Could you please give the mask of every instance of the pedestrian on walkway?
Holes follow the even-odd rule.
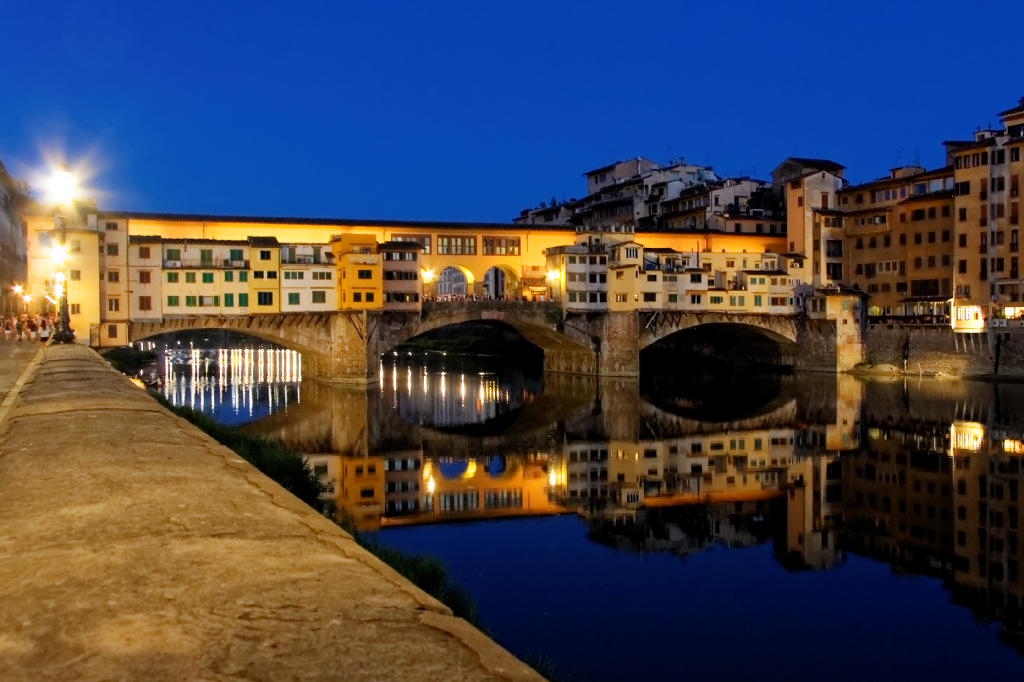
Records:
[[[50,327],[45,317],[41,322],[39,326],[39,334],[42,344],[44,344],[48,341],[50,334]]]
[[[24,322],[19,318],[16,324],[16,329],[17,339],[19,342],[22,341],[22,336],[24,328]]]
[[[4,333],[5,341],[10,341],[13,330],[12,327],[12,322],[10,318],[5,318],[3,321],[3,329]]]

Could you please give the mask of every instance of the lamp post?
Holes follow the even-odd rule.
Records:
[[[54,248],[54,260],[58,262],[60,277],[58,282],[59,308],[59,317],[56,330],[52,338],[53,343],[75,343],[75,338],[74,332],[70,325],[70,321],[67,294],[67,285],[68,281],[65,269],[67,250],[67,234],[66,217],[61,215],[61,208],[73,200],[76,186],[76,182],[72,174],[67,170],[65,165],[61,164],[51,180],[51,188],[56,204],[56,213],[55,218],[60,227],[60,246]]]

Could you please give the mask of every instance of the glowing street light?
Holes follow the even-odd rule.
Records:
[[[61,237],[59,246],[54,247],[51,255],[64,282],[67,253],[67,218],[61,215],[62,206],[69,204],[74,200],[77,189],[77,183],[74,177],[62,163],[51,179],[50,185],[51,193],[56,205],[55,218],[61,229]],[[74,331],[71,330],[66,288],[61,284],[59,289],[54,292],[59,292],[60,312],[56,330],[52,338],[53,343],[74,343],[75,339]]]
[[[67,169],[63,162],[50,180],[51,195],[54,201],[58,206],[69,204],[74,200],[77,190],[77,183],[73,175]]]
[[[427,269],[422,269],[422,277],[424,282],[429,283],[433,281],[435,277],[433,270]]]
[[[62,245],[54,245],[51,249],[51,260],[57,265],[61,267],[63,266],[67,259],[67,249]],[[57,274],[62,274],[63,272]]]

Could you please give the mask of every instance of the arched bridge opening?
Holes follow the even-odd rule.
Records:
[[[748,418],[775,410],[790,399],[791,372],[795,362],[797,347],[795,342],[772,330],[743,323],[714,322],[685,328],[666,335],[644,347],[641,353],[641,392],[648,401],[674,414],[707,421],[728,421]]]
[[[476,336],[516,334],[528,345],[519,345],[525,352],[534,353],[533,348],[540,349],[544,372],[562,372],[593,375],[596,371],[596,354],[584,341],[571,338],[558,328],[563,316],[557,304],[535,302],[486,300],[451,303],[424,303],[421,313],[384,313],[372,337],[372,352],[378,357],[394,350],[396,346],[418,337],[434,339],[447,337],[453,341],[468,331],[471,337],[476,330]],[[483,332],[486,327],[493,331]]]

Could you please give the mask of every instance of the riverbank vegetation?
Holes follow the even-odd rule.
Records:
[[[142,367],[155,363],[157,358],[156,354],[150,351],[143,351],[135,349],[131,347],[120,347],[109,350],[103,354],[103,358],[117,370],[129,376],[135,376]]]

